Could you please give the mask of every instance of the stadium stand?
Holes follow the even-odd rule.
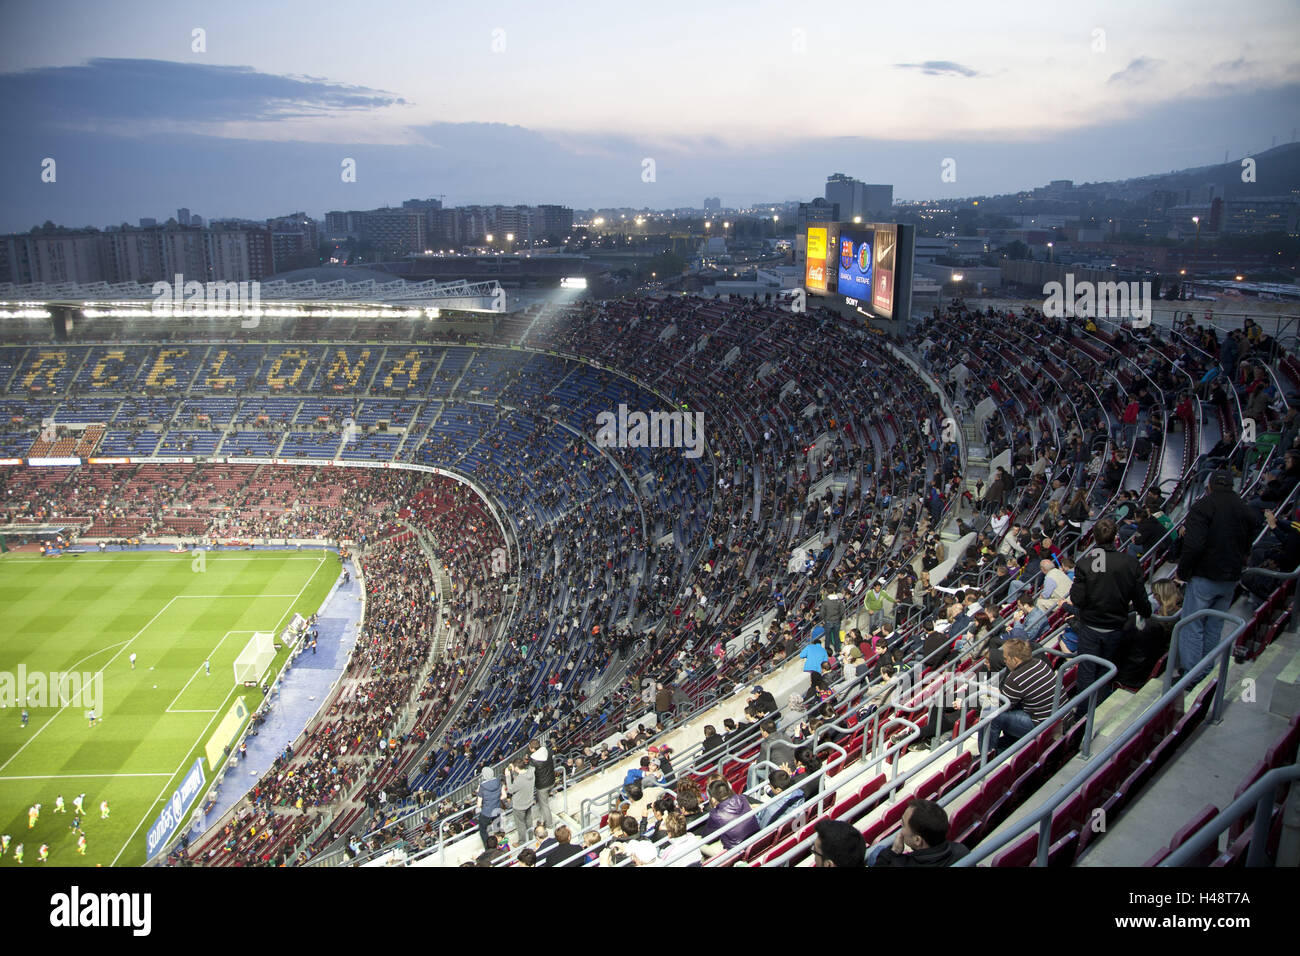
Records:
[[[1174,676],[1161,653],[1138,684],[1162,690],[1046,811],[1028,807],[1040,787],[1093,753],[1093,732],[1122,695],[1103,703],[1116,667],[1085,688],[1069,650],[1069,605],[1043,598],[1044,566],[1071,569],[1102,515],[1119,521],[1122,542],[1154,580],[1178,554],[1178,527],[1212,467],[1234,468],[1242,494],[1289,508],[1298,476],[1280,460],[1300,432],[1284,405],[1300,366],[1285,356],[1276,370],[1252,354],[1215,377],[1217,341],[1203,329],[1145,335],[954,302],[898,344],[817,310],[797,315],[755,304],[659,297],[554,307],[501,323],[496,340],[477,344],[402,343],[395,323],[299,324],[279,338],[310,345],[239,344],[16,345],[0,349],[0,441],[16,455],[143,456],[182,460],[0,471],[7,522],[67,519],[92,537],[179,535],[229,541],[304,539],[360,542],[366,628],[336,694],[236,814],[189,852],[188,861],[221,865],[381,860],[398,849],[407,862],[456,859],[478,844],[473,798],[484,766],[498,768],[541,736],[557,759],[556,812],[595,838],[587,865],[631,865],[622,825],[626,770],[652,745],[673,767],[636,830],[666,840],[668,815],[687,808],[691,834],[665,846],[668,865],[725,835],[704,865],[809,865],[818,821],[845,820],[873,845],[893,839],[908,798],[937,799],[950,813],[952,837],[996,865],[1070,865],[1091,848],[1088,814],[1099,806],[1118,818],[1221,706],[1222,679]],[[1031,643],[1054,672],[1052,715],[994,759],[979,742],[1007,704],[983,667],[989,652],[1027,620],[1018,595],[1045,612]],[[596,415],[623,407],[703,416],[708,448],[610,447],[594,439]],[[1222,655],[1258,658],[1286,627],[1291,582],[1272,587],[1242,626],[1226,628]],[[845,651],[811,688],[798,651],[825,634],[818,599],[824,584],[845,594]],[[782,766],[762,743],[748,687],[772,692],[777,732],[793,755]],[[416,471],[290,464],[295,459],[434,466],[486,489],[499,512],[454,478]],[[806,798],[773,808],[766,793],[778,768]],[[444,630],[426,600],[439,574],[453,584]],[[1294,739],[1283,737],[1240,790],[1294,756]],[[1214,820],[1213,804],[1169,839],[1171,854]],[[870,584],[880,579],[892,604],[886,616],[868,607]],[[1274,439],[1247,443],[1241,433],[1245,417]],[[52,443],[37,434],[49,415],[63,428]],[[699,726],[738,726],[706,744]],[[494,862],[512,865],[521,843]]]

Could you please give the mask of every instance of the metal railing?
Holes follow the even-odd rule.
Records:
[[[987,757],[992,726],[997,716],[1010,708],[1006,699],[990,713],[986,713],[967,730],[971,734],[978,733],[981,738],[981,765],[962,785],[941,801],[941,805],[949,805],[962,794],[977,786],[989,775],[1004,766],[1008,766],[1018,753],[1033,745],[1035,741],[1054,732],[1055,727],[1080,705],[1081,700],[1086,698],[1088,702],[1088,720],[1085,741],[1090,737],[1092,716],[1096,696],[1109,682],[1116,670],[1112,663],[1087,655],[1080,655],[1071,661],[1090,660],[1101,666],[1104,674],[1064,705],[1060,704],[1064,667],[1057,674],[1053,713],[991,761]],[[815,837],[807,836],[767,865],[780,866],[804,854]],[[957,751],[957,741],[951,741],[934,754],[937,759]],[[943,761],[936,759],[925,762],[909,772],[908,776],[921,769],[928,769]]]
[[[1217,663],[1220,667],[1213,708],[1213,720],[1217,723],[1221,714],[1228,667],[1236,640],[1247,626],[1247,622],[1231,614],[1205,608],[1178,622],[1171,634],[1171,648],[1176,646],[1179,630],[1190,621],[1208,617],[1215,617],[1236,623],[1236,628],[1216,646],[1215,650],[1189,669],[1182,679],[1167,691],[1113,741],[1041,806],[998,837],[984,840],[967,856],[956,862],[953,866],[973,866],[997,853],[1036,825],[1038,829],[1037,866],[1047,866],[1052,822],[1055,811],[1069,799],[1130,741]],[[1110,675],[1106,679],[1107,683],[1116,670],[1110,665]]]
[[[1255,813],[1246,861],[1246,867],[1268,867],[1267,848],[1271,826],[1272,808],[1276,801],[1278,789],[1300,779],[1300,764],[1278,768],[1267,773],[1217,815],[1159,863],[1158,867],[1180,867],[1190,864],[1199,854],[1213,846],[1217,847],[1218,839],[1223,832],[1253,808]],[[1293,857],[1284,863],[1280,852],[1277,865],[1296,866],[1296,861]],[[1296,799],[1293,792],[1292,803]]]

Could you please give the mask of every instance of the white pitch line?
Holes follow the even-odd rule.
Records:
[[[0,782],[9,781],[76,779],[123,778],[173,777],[175,773],[162,772],[158,773],[117,773],[95,774],[75,774],[32,776],[0,776]]]
[[[96,674],[100,674],[137,638],[154,623],[157,619],[163,615],[176,599],[172,597],[159,612],[130,639],[122,643],[121,648]],[[0,773],[21,754],[63,711],[71,705],[64,705],[44,724],[7,760],[0,767]]]
[[[187,768],[183,766],[173,773],[155,799],[149,806],[144,815],[129,836],[110,864],[114,867],[139,830],[149,818],[153,810],[162,799],[173,779]],[[218,714],[224,708],[225,704],[236,691],[241,688],[233,686],[198,736],[194,745],[186,751],[186,757],[199,745]],[[317,567],[295,597],[294,603],[299,599],[326,561],[326,557],[322,555],[318,560]],[[281,617],[281,623],[293,610],[292,602],[286,615]],[[273,632],[278,633],[280,629],[279,622]]]
[[[166,713],[212,713],[216,711],[204,710],[173,710],[173,706],[185,692],[193,681],[198,675],[197,667],[191,677],[181,689],[166,709]],[[221,640],[207,657],[210,662],[211,658],[230,635],[234,633],[248,633],[255,634],[255,631],[249,631],[238,630],[234,631],[227,631]]]
[[[155,799],[149,806],[144,815],[129,836],[110,864],[110,867],[114,866],[146,820],[148,820],[154,809],[161,800],[175,778],[184,768],[184,766],[171,774]],[[218,710],[213,712],[213,715],[200,733],[193,746],[186,751],[186,757],[197,747],[212,724],[217,714],[238,688],[233,686],[226,696]]]
[[[211,599],[234,598],[244,599],[267,598],[279,598],[279,599],[296,597],[296,595],[286,594],[266,594],[247,594],[195,595],[186,594],[184,595],[178,595],[176,599]]]

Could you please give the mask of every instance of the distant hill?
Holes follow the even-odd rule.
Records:
[[[1150,190],[1181,190],[1212,184],[1222,187],[1226,199],[1237,199],[1252,196],[1270,196],[1285,195],[1300,186],[1300,143],[1288,143],[1253,155],[1256,164],[1255,183],[1243,183],[1241,178],[1243,169],[1240,157],[1225,163],[1142,177],[1109,184],[1118,187],[1140,186]]]

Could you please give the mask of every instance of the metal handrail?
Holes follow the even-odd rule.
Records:
[[[1037,865],[1047,866],[1052,819],[1055,811],[1069,799],[1117,753],[1171,703],[1194,684],[1218,661],[1221,667],[1216,689],[1213,719],[1218,721],[1221,710],[1231,649],[1248,624],[1240,618],[1214,609],[1204,609],[1179,622],[1175,627],[1171,641],[1176,642],[1177,632],[1184,624],[1199,618],[1213,616],[1236,622],[1238,626],[1208,655],[1187,671],[1183,678],[1150,706],[1142,717],[1135,721],[1041,806],[998,837],[983,841],[969,854],[956,862],[953,866],[973,866],[988,858],[1018,838],[1036,824],[1039,829]],[[1116,670],[1111,664],[1111,674],[1106,679],[1107,683]]]
[[[891,758],[898,756],[909,743],[920,736],[920,728],[914,722],[892,716],[887,723],[896,725],[893,729],[903,728],[904,734],[891,742],[884,751],[862,764],[852,777],[835,785],[836,791],[877,770],[882,762],[887,764]],[[708,862],[712,865],[723,865],[719,861],[741,854],[768,834],[776,831],[793,817],[810,809],[809,800],[790,808],[739,844],[718,854]],[[818,796],[811,802],[814,807],[826,792],[823,788],[831,770],[830,761],[824,761],[819,769],[807,777],[791,778],[790,789],[805,787],[815,779],[818,783]],[[750,810],[726,825],[721,829],[729,830],[747,820],[754,819],[766,808],[766,804],[759,803],[751,806]],[[667,866],[700,847],[687,846],[662,859],[660,865]],[[909,780],[915,771],[931,764],[932,760],[904,774],[902,778],[896,777],[892,783],[893,790]],[[747,791],[752,792],[762,787],[764,782],[759,782]],[[848,754],[842,749],[831,743],[841,751],[841,762]],[[842,763],[834,769],[842,769]]]
[[[1103,666],[1103,674],[1086,689],[1073,697],[1069,703],[1058,708],[1010,747],[998,754],[996,761],[987,762],[988,744],[987,737],[995,717],[1009,708],[1009,702],[1003,697],[1003,703],[993,712],[985,715],[967,731],[979,731],[984,738],[981,748],[981,759],[987,761],[967,779],[963,786],[940,801],[943,806],[949,805],[962,793],[966,792],[1000,767],[1009,765],[1009,761],[1039,738],[1052,732],[1057,722],[1077,707],[1080,698],[1086,696],[1089,702],[1088,730],[1090,734],[1093,707],[1096,696],[1109,682],[1116,670],[1112,663],[1086,655],[1081,655],[1073,660],[1091,660]],[[810,836],[789,849],[786,853],[774,860],[771,865],[781,865],[798,854],[814,838]],[[931,767],[937,761],[931,760],[919,765],[913,770]],[[946,753],[952,748],[951,743],[936,753],[936,757]]]
[[[1267,866],[1267,846],[1271,824],[1271,808],[1275,802],[1278,788],[1300,779],[1300,763],[1287,767],[1275,768],[1267,773],[1157,865],[1161,867],[1181,867],[1187,865],[1199,854],[1217,843],[1221,833],[1253,808],[1255,815],[1246,863],[1247,868]]]
[[[1294,581],[1300,578],[1300,565],[1289,573],[1261,567],[1249,567],[1243,570],[1243,576],[1246,570],[1271,579],[1285,582]],[[1300,586],[1297,586],[1292,595],[1292,610],[1291,622],[1293,626],[1300,623]],[[1286,585],[1278,585],[1283,588]]]

